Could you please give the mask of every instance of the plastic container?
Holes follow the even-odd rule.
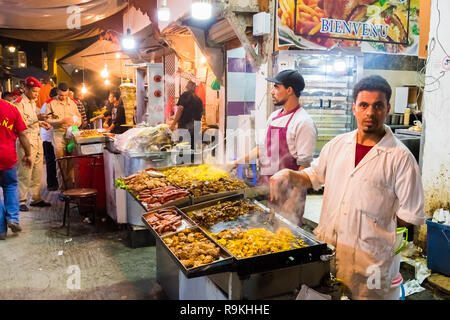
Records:
[[[426,220],[427,228],[427,265],[430,270],[438,272],[450,277],[450,226],[445,225],[433,222],[431,218]]]
[[[411,111],[409,108],[405,108],[404,112],[404,116],[403,123],[405,125],[409,125],[410,121],[410,117]]]

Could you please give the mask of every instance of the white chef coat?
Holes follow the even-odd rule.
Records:
[[[300,107],[295,113],[287,129],[287,134],[286,139],[289,149],[290,154],[296,159],[298,166],[309,167],[312,162],[318,134],[317,129],[313,120],[304,108]],[[264,135],[260,137],[259,146],[264,145],[265,143],[269,126],[284,128],[289,120],[292,114],[288,114],[273,120],[280,112],[280,108],[271,114],[268,118]]]
[[[53,141],[53,127],[52,127],[48,130],[45,129],[41,127],[40,130],[40,136],[43,142],[44,141],[52,143]],[[41,114],[45,114],[46,112],[47,103],[44,103],[41,108],[40,111]]]
[[[319,225],[314,231],[318,238],[336,247],[336,261],[337,277],[341,279],[350,290],[354,299],[384,299],[389,297],[391,281],[389,270],[393,262],[393,248],[396,237],[397,217],[411,224],[419,225],[424,223],[424,194],[419,168],[412,154],[393,134],[389,127],[385,126],[386,134],[365,156],[355,168],[356,130],[336,137],[324,146],[319,157],[304,171],[309,177],[315,190],[325,186],[322,209]],[[375,282],[377,277],[375,272],[379,272],[379,285]]]

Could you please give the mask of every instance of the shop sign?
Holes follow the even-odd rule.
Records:
[[[418,55],[419,29],[419,0],[282,0],[278,0],[276,16],[278,46],[296,46],[303,49],[328,49],[334,47],[360,47],[363,52],[377,52]]]

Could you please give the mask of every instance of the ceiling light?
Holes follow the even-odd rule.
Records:
[[[16,51],[16,47],[12,46],[9,46],[8,48],[9,52],[14,53]]]
[[[134,49],[136,44],[134,39],[131,35],[131,31],[128,27],[127,29],[127,34],[122,40],[122,45],[124,49],[129,50]]]
[[[118,60],[121,56],[120,55],[120,53],[116,53],[116,57]]]
[[[167,0],[162,0],[162,7],[158,9],[158,19],[161,21],[169,21],[170,17],[170,11],[168,7],[167,6]]]
[[[107,69],[107,65],[105,63],[105,66],[103,70],[102,70],[100,75],[101,75],[102,78],[107,78],[109,74]]]
[[[210,18],[212,9],[211,4],[207,1],[203,0],[201,1],[197,1],[193,3],[192,2],[191,11],[192,17],[195,19],[202,20],[206,20]]]
[[[25,63],[20,63],[20,67],[25,67]]]
[[[203,55],[200,60],[202,64],[203,62],[203,64],[206,63],[206,59]]]
[[[110,82],[107,78],[104,82],[104,83],[106,86],[110,85]]]
[[[81,93],[84,94],[88,93],[87,92],[87,89],[84,84],[83,82],[83,85],[81,89]]]
[[[75,69],[74,72],[77,73],[80,71],[77,69]]]
[[[347,70],[347,66],[345,61],[342,59],[337,59],[334,63],[334,68],[336,72],[343,72]]]

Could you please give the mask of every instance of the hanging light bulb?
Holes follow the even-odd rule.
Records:
[[[341,73],[346,71],[347,70],[347,66],[345,61],[342,59],[337,59],[334,63],[334,67],[335,71]]]
[[[167,6],[167,0],[162,0],[162,4],[161,8],[158,9],[158,19],[161,21],[169,21],[170,17],[170,11],[168,7]]]
[[[127,29],[127,34],[122,40],[122,45],[124,49],[129,50],[134,49],[136,44],[134,39],[131,35],[131,31],[128,27]]]
[[[206,59],[203,55],[200,60],[202,64],[206,63]]]
[[[110,85],[110,83],[109,79],[106,79],[104,82],[105,85],[108,86]]]
[[[9,52],[14,53],[16,51],[16,47],[12,46],[9,46],[8,49]]]
[[[116,53],[116,57],[118,60],[121,56],[120,55],[120,53]]]
[[[87,87],[86,89],[84,82],[81,89],[81,92],[83,95],[87,93]]]
[[[202,20],[206,20],[210,18],[211,16],[212,7],[208,0],[198,0],[193,3],[192,2],[191,10],[191,14],[194,19]]]
[[[101,75],[102,78],[107,78],[109,74],[107,69],[107,65],[105,63],[105,66],[103,70],[102,70],[100,75]]]

